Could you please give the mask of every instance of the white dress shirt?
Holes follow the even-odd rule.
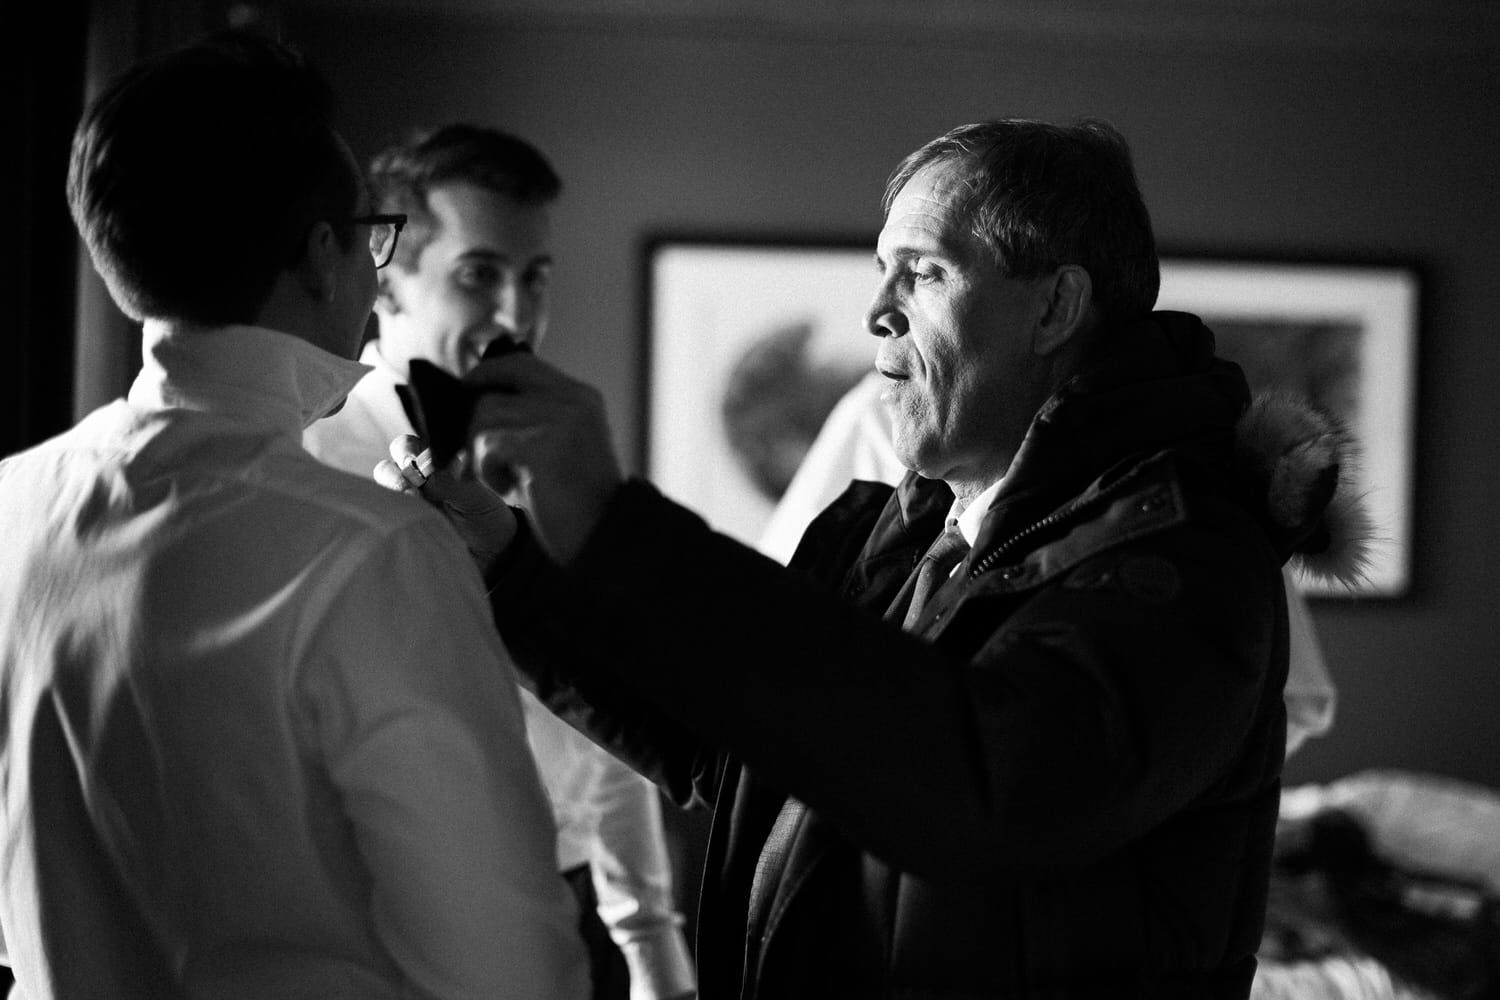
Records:
[[[807,524],[855,479],[896,484],[907,471],[896,455],[891,440],[889,415],[879,396],[887,380],[874,371],[857,383],[834,407],[770,519],[758,545],[761,551],[785,563],[790,559]],[[1284,697],[1288,715],[1287,752],[1288,756],[1308,738],[1326,733],[1333,724],[1336,693],[1321,652],[1304,598],[1296,587],[1290,570],[1284,570],[1290,633],[1290,666]],[[984,516],[1000,487],[996,482],[965,509],[956,503],[950,514],[972,546]]]
[[[557,866],[561,872],[589,863],[601,918],[625,956],[630,971],[632,1000],[650,1000],[681,995],[695,989],[695,975],[673,898],[670,864],[665,845],[660,798],[654,785],[555,716],[529,692],[521,690],[527,733],[557,824]],[[371,369],[350,393],[343,410],[310,426],[303,437],[307,450],[330,465],[368,477],[387,453],[392,438],[413,432],[395,390],[406,378],[381,356],[377,341],[369,342],[360,357]]]
[[[0,832],[0,924],[21,997],[49,997],[63,978],[87,983],[79,995],[124,996],[126,984],[90,980],[87,966],[106,967],[103,941],[67,941],[69,919],[57,922],[58,844],[84,843],[75,825],[55,828],[54,798],[80,788],[96,850],[60,861],[83,872],[103,857],[125,891],[96,903],[136,910],[185,997],[584,998],[589,985],[572,899],[554,873],[551,817],[525,742],[512,666],[493,628],[482,584],[452,530],[426,505],[317,463],[301,447],[302,428],[337,404],[364,369],[283,333],[251,327],[184,330],[146,324],[143,369],[126,398],[97,410],[69,432],[0,464],[0,681],[3,685]],[[84,924],[94,900],[76,900],[71,924]],[[43,761],[35,748],[59,745],[68,749]],[[33,784],[42,773],[71,780]]]

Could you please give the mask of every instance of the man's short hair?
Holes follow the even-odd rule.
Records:
[[[251,322],[260,313],[279,272],[299,261],[309,229],[319,220],[330,221],[346,249],[356,234],[347,221],[357,207],[361,178],[331,124],[332,94],[324,78],[292,49],[249,31],[229,31],[135,66],[112,83],[89,107],[75,132],[67,187],[72,215],[97,267],[122,310],[135,319],[166,318],[207,325]]]
[[[1017,278],[1039,277],[1067,263],[1083,267],[1091,277],[1093,299],[1108,320],[1123,322],[1142,317],[1153,309],[1159,288],[1159,267],[1151,221],[1138,186],[1129,148],[1123,136],[1108,123],[1088,118],[1066,126],[1025,119],[1004,119],[961,126],[927,143],[901,161],[888,182],[883,203],[886,213],[902,187],[921,169],[935,163],[953,163],[965,177],[969,194],[964,210],[971,216],[973,233],[992,251],[1003,274]]]
[[[500,130],[465,124],[454,124],[415,133],[406,141],[383,150],[372,161],[369,181],[380,212],[404,212],[409,219],[397,247],[395,264],[410,271],[424,248],[436,236],[438,225],[429,207],[429,194],[433,188],[464,182],[509,198],[522,205],[546,205],[555,200],[561,192],[561,180],[542,153],[522,139]]]

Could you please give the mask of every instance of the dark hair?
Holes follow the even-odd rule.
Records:
[[[159,317],[209,325],[250,322],[258,315],[279,272],[299,260],[308,230],[319,220],[330,220],[346,249],[355,233],[344,221],[355,211],[360,189],[360,176],[331,124],[332,93],[322,76],[293,50],[249,31],[228,31],[133,67],[112,83],[88,108],[74,135],[67,191],[73,218],[116,302],[131,318]]]
[[[380,212],[404,212],[409,218],[397,248],[395,264],[410,270],[426,245],[435,237],[437,225],[427,199],[434,187],[465,182],[509,198],[523,205],[545,205],[557,199],[562,182],[545,157],[532,144],[501,130],[464,124],[453,124],[433,130],[416,132],[406,141],[388,148],[375,156],[370,169],[370,186]]]
[[[960,126],[926,144],[901,161],[888,182],[883,203],[886,212],[902,187],[921,169],[935,163],[952,163],[964,173],[969,193],[965,209],[972,219],[972,232],[994,253],[997,265],[1010,277],[1037,277],[1067,263],[1083,267],[1091,277],[1094,301],[1109,320],[1126,321],[1144,316],[1153,308],[1159,288],[1159,268],[1151,222],[1137,183],[1129,148],[1123,136],[1109,124],[1088,118],[1067,126],[1024,119],[1004,119]]]

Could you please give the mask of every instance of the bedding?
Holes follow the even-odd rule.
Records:
[[[1433,775],[1396,770],[1371,770],[1327,784],[1294,787],[1283,792],[1266,926],[1251,1000],[1500,1000],[1500,791]]]

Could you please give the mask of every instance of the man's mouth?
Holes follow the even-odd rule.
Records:
[[[893,369],[884,367],[876,367],[880,374],[886,378],[895,381],[905,381],[910,377],[907,373]]]
[[[508,333],[501,333],[492,337],[484,337],[478,336],[466,338],[463,344],[462,353],[465,370],[470,370],[475,367],[488,356],[490,348],[500,341],[516,342],[520,339]]]

